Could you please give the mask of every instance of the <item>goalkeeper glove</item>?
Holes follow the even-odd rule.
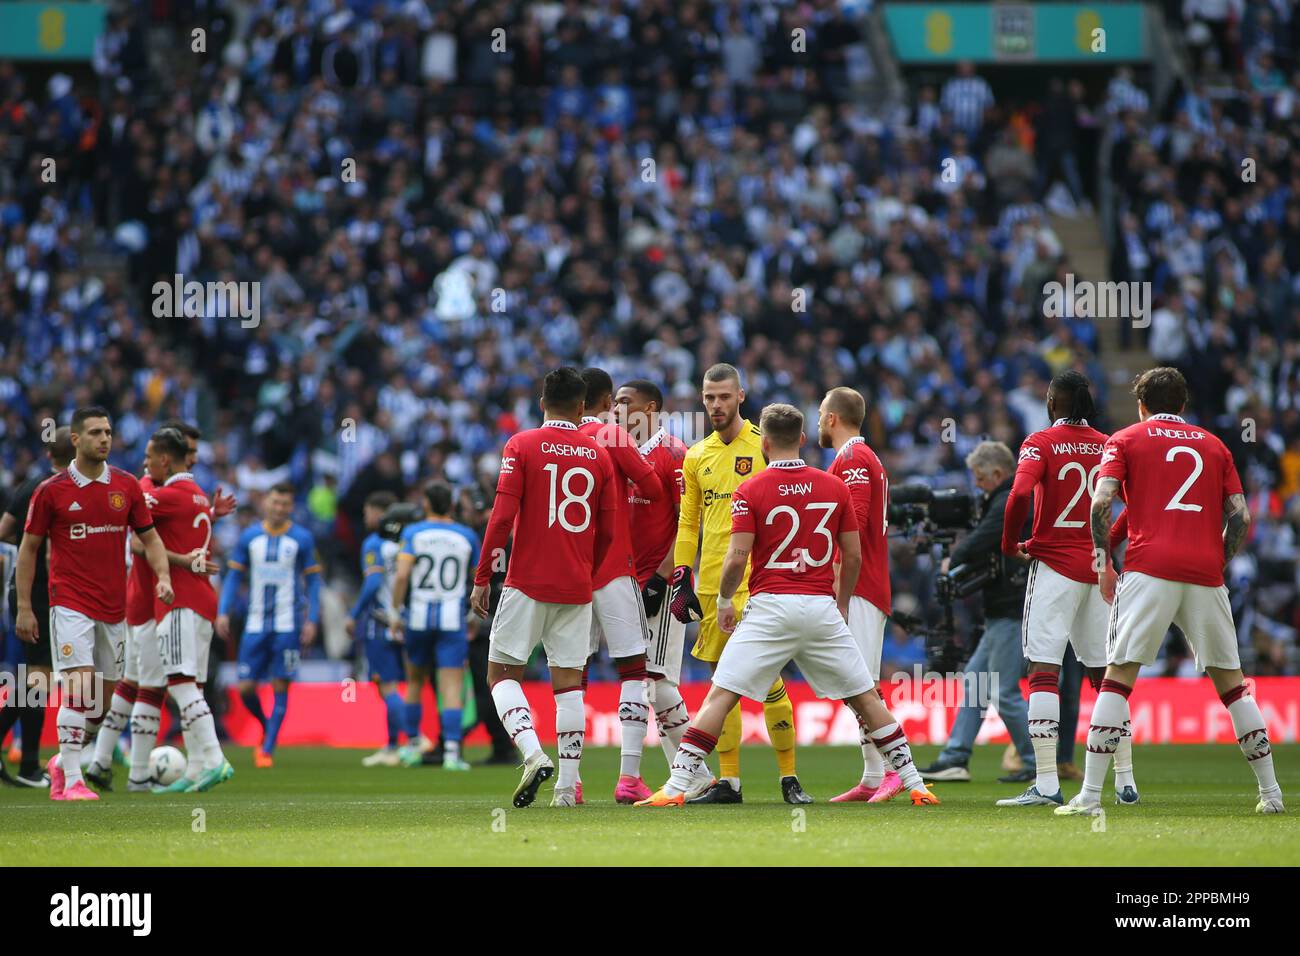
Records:
[[[670,610],[674,617],[682,623],[702,620],[703,612],[693,585],[693,573],[689,564],[674,568],[672,580],[672,591]]]
[[[659,574],[655,573],[641,590],[643,604],[647,618],[655,617],[660,613],[668,586],[668,582]]]

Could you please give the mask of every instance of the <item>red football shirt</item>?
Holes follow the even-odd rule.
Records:
[[[829,473],[840,478],[848,487],[860,533],[862,549],[862,567],[853,593],[869,601],[885,615],[891,613],[891,585],[889,573],[887,532],[888,478],[881,461],[861,436],[852,438],[839,450],[829,469]]]
[[[154,620],[155,585],[156,579],[152,569],[143,555],[134,555],[128,577],[126,605],[126,619],[129,626],[139,626]],[[146,474],[139,479],[140,488],[147,494],[155,487],[151,478]]]
[[[1244,493],[1231,453],[1217,437],[1175,415],[1159,414],[1118,431],[1105,444],[1099,477],[1119,479],[1126,504],[1129,545],[1124,562],[1125,571],[1136,571],[1163,579],[1211,587],[1223,585],[1223,502],[1231,495]]]
[[[1032,495],[1034,515],[1031,536],[1027,543],[1028,553],[1064,576],[1083,583],[1096,583],[1090,526],[1091,495],[1095,489],[1106,435],[1086,424],[1069,424],[1060,419],[1050,427],[1031,434],[1021,446],[1014,482],[1007,502],[1002,547],[1004,553],[1015,554]]]
[[[653,468],[641,453],[628,432],[617,423],[606,423],[594,417],[587,417],[578,428],[579,433],[592,438],[607,451],[613,466],[617,487],[617,516],[614,539],[600,567],[596,569],[593,579],[593,589],[599,589],[619,577],[634,576],[636,567],[632,543],[630,498],[639,483],[649,498],[662,498],[662,492]]]
[[[211,506],[206,496],[189,473],[177,473],[160,486],[145,494],[160,537],[168,550],[180,554],[187,554],[198,548],[208,549],[212,533]],[[171,578],[175,598],[172,606],[155,599],[152,611],[155,620],[160,621],[171,608],[190,608],[209,622],[215,619],[217,610],[217,596],[208,575],[195,572],[188,565],[171,567]]]
[[[655,573],[675,543],[678,524],[678,509],[682,488],[682,462],[689,447],[661,427],[639,450],[655,471],[665,494],[656,499],[648,498],[639,487],[632,490],[631,502],[634,527],[633,546],[638,584],[643,587]]]
[[[575,424],[550,420],[541,427],[516,434],[505,444],[496,495],[515,499],[518,510],[513,523],[513,546],[509,558],[505,583],[539,602],[568,604],[591,603],[597,523],[617,520],[617,499],[626,494],[616,478],[609,454],[591,437],[579,433]],[[493,569],[494,554],[500,546],[493,540],[491,523],[475,577],[476,585],[487,585]]]
[[[761,473],[741,483],[732,496],[732,533],[753,533],[755,537],[750,559],[749,594],[772,593],[834,596],[834,558],[839,533],[860,530],[848,488],[842,480],[808,465],[801,459],[772,461]]]
[[[120,469],[106,465],[98,479],[88,479],[77,472],[75,464],[41,484],[33,496],[24,532],[48,538],[50,567],[49,590],[50,605],[76,610],[97,621],[117,624],[125,619],[127,534],[133,529],[141,533],[152,528],[152,519],[137,478]]]

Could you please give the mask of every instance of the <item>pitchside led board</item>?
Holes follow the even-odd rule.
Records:
[[[1137,3],[1029,3],[965,4],[892,3],[884,5],[884,19],[896,55],[902,63],[946,63],[955,61],[1044,63],[1053,62],[1142,61],[1149,58],[1145,5]]]
[[[85,2],[69,3],[12,2],[0,0],[0,58],[27,60],[71,61],[92,59],[95,42],[105,28],[105,8],[102,4]]]

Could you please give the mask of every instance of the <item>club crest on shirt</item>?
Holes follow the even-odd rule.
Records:
[[[60,652],[63,657],[70,657],[72,654],[72,644],[65,643],[60,646]]]
[[[126,504],[126,498],[124,493],[120,491],[110,491],[108,497],[108,501],[111,508],[116,511],[124,510]]]
[[[735,457],[735,473],[742,476],[749,475],[753,469],[753,456],[747,456],[745,457]]]

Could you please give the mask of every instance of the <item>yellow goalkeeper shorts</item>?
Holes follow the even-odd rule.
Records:
[[[697,639],[692,651],[692,657],[707,662],[717,662],[730,636],[719,629],[717,618],[717,594],[709,594],[699,593],[698,596],[703,614],[698,629]],[[749,596],[748,591],[739,591],[732,597],[738,620],[742,615]]]

